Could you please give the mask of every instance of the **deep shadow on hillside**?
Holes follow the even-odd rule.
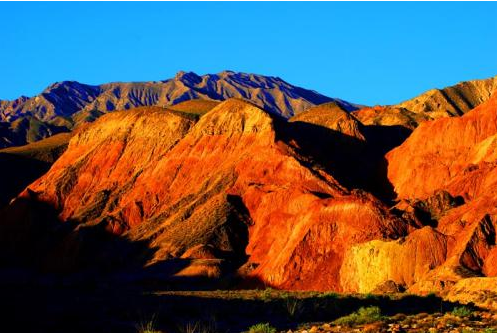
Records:
[[[295,148],[301,162],[309,168],[321,168],[331,175],[342,185],[349,189],[360,189],[371,193],[387,204],[391,204],[396,195],[390,182],[387,177],[387,161],[384,157],[386,153],[399,145],[410,135],[411,131],[403,126],[365,126],[364,130],[366,137],[365,141],[319,125],[298,121],[290,123],[276,122],[278,139]]]
[[[59,211],[52,205],[39,199],[37,193],[27,190],[22,197],[18,197],[6,208],[0,212],[0,269],[5,273],[0,275],[0,281],[7,285],[18,281],[39,281],[48,277],[48,282],[63,280],[71,284],[78,284],[83,281],[97,284],[101,280],[113,281],[112,285],[137,285],[142,289],[186,289],[190,290],[228,288],[233,286],[239,282],[236,276],[236,270],[247,260],[245,249],[248,239],[247,226],[231,225],[240,229],[236,233],[240,248],[238,252],[231,254],[222,254],[213,259],[168,258],[152,260],[157,249],[151,244],[151,240],[131,240],[126,235],[118,235],[109,231],[113,223],[112,219],[104,219],[97,223],[86,223],[74,220],[60,221]],[[219,278],[209,278],[204,275],[178,274],[191,265],[210,268],[219,273]],[[236,196],[230,196],[229,200],[243,212],[243,208]],[[237,222],[236,217],[229,217]]]
[[[6,205],[31,183],[47,172],[51,166],[62,154],[66,150],[71,133],[61,133],[45,139],[23,146],[7,148],[0,150],[0,208]]]
[[[37,160],[27,157],[12,154],[0,153],[0,207],[5,205],[18,194],[28,185],[46,173],[50,167],[51,163]]]

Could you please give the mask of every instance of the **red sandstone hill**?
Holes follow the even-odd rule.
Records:
[[[416,115],[405,119],[404,109],[385,109],[393,123],[371,120],[369,112],[348,113],[339,105],[330,103],[312,108],[286,121],[244,100],[232,99],[219,103],[191,102],[172,109],[146,107],[105,115],[75,133],[66,151],[46,174],[27,187],[0,215],[0,258],[4,263],[29,265],[44,270],[72,271],[95,267],[111,271],[125,268],[156,269],[161,279],[229,276],[237,273],[247,279],[279,288],[371,292],[382,292],[407,289],[413,292],[460,289],[466,278],[488,278],[496,276],[497,252],[495,244],[496,208],[495,137],[497,133],[497,99],[496,95],[460,117],[447,117],[407,128],[412,133],[407,140],[384,156],[394,140],[402,141],[404,136],[395,134],[399,127],[407,129],[398,119],[418,120]],[[379,116],[382,110],[374,107],[373,112]]]
[[[435,190],[443,188],[448,189],[455,195],[461,195],[468,199],[478,196],[482,191],[482,187],[491,186],[481,174],[483,169],[491,169],[490,164],[495,160],[494,143],[494,137],[497,132],[497,95],[493,98],[463,116],[456,118],[445,118],[421,124],[403,144],[389,153],[387,157],[389,164],[388,176],[400,198],[423,198],[432,194]],[[457,181],[462,177],[466,178],[465,182]],[[472,175],[476,175],[476,179],[470,180]]]
[[[144,264],[148,266],[183,257],[184,267],[174,275],[220,275],[221,265],[228,263],[235,269],[242,264],[249,275],[273,286],[295,289],[341,289],[338,275],[344,251],[354,244],[374,239],[396,238],[406,233],[406,226],[398,219],[389,214],[385,206],[370,195],[347,191],[329,174],[322,170],[306,167],[301,155],[278,137],[283,130],[266,112],[246,102],[232,99],[218,105],[198,120],[183,113],[146,108],[106,115],[72,138],[67,150],[45,175],[31,185],[8,207],[1,232],[2,237],[18,233],[23,236],[9,247],[9,239],[2,239],[5,253],[24,256],[22,260],[44,262],[44,267],[51,266],[62,269],[97,263],[108,265],[127,259],[147,257]],[[41,229],[37,216],[40,205],[54,208],[59,221],[53,219],[44,231],[45,236],[56,240],[45,247],[39,235],[29,234],[33,225]],[[111,234],[132,243],[147,244],[146,249],[127,253],[118,246],[113,249],[100,242]],[[18,253],[21,241],[28,242],[21,247],[34,247],[43,251]]]

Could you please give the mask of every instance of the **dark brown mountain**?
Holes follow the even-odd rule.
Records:
[[[316,92],[291,85],[279,78],[259,75],[225,71],[220,73],[200,76],[191,72],[180,72],[172,79],[154,82],[112,83],[95,86],[68,81],[53,84],[43,91],[40,95],[30,98],[24,96],[12,101],[0,101],[0,147],[21,145],[41,139],[63,131],[69,131],[81,123],[94,120],[103,114],[117,110],[123,110],[143,106],[171,106],[187,100],[200,99],[211,101],[222,101],[229,98],[243,98],[274,114],[287,118],[299,113],[310,107],[327,102],[334,101],[348,111],[356,109],[355,105],[342,100],[329,98]]]

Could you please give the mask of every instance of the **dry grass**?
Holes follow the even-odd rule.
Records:
[[[221,102],[208,100],[198,99],[193,99],[195,100],[190,100],[178,103],[178,104],[169,107],[167,108],[176,111],[182,112],[199,115],[202,115],[209,111]]]
[[[54,157],[58,157],[66,147],[72,135],[71,133],[61,133],[45,139],[32,143],[22,146],[5,148],[0,150],[0,153],[12,154],[28,158],[32,158],[37,160],[46,162],[53,163]]]

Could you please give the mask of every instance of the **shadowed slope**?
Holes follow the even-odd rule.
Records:
[[[55,161],[65,150],[72,134],[62,133],[51,137],[25,146],[8,148],[0,150],[0,207],[6,204],[24,189],[29,184],[44,174]]]

